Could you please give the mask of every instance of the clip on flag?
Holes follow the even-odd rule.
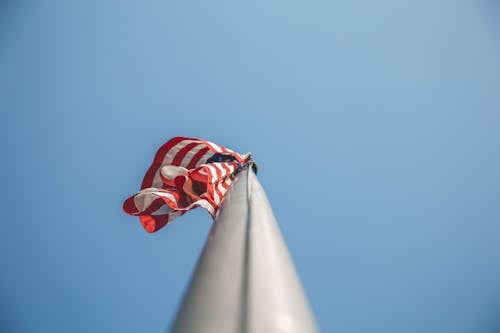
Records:
[[[145,175],[139,192],[126,200],[123,205],[124,210],[127,214],[138,216],[143,227],[150,233],[155,232],[179,216],[190,210],[200,206],[206,209],[214,217],[224,196],[231,185],[237,172],[243,167],[252,163],[250,154],[241,155],[231,150],[201,139],[180,137],[174,137],[163,145],[156,154],[152,164]]]

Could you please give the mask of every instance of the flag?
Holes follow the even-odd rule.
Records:
[[[251,163],[250,154],[242,155],[211,142],[195,138],[174,137],[159,148],[151,165],[145,175],[139,192],[125,200],[122,208],[127,214],[138,216],[143,227],[149,232],[155,232],[179,216],[196,207],[203,207],[214,217],[225,194],[233,182],[235,175],[242,167]]]

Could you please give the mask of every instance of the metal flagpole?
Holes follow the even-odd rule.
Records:
[[[241,171],[225,197],[211,230],[172,327],[171,333],[268,333],[302,333],[317,332],[316,325],[293,265],[264,191],[250,167]]]

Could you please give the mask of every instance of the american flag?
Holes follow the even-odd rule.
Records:
[[[213,217],[216,213],[225,194],[233,182],[236,172],[243,166],[250,163],[250,154],[241,155],[229,149],[208,141],[195,138],[175,137],[162,145],[156,154],[152,164],[145,175],[139,192],[125,200],[123,208],[127,214],[138,216],[143,227],[149,232],[154,232],[184,213],[199,206],[205,208]]]

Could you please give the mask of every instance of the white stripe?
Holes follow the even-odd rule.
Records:
[[[210,171],[212,178],[212,183],[215,183],[217,179],[217,173],[214,166],[212,165],[214,164],[207,164],[206,166],[209,171]]]
[[[202,197],[202,198],[192,203],[186,207],[184,207],[180,210],[183,211],[187,211],[197,207],[198,206],[199,206],[208,210],[210,214],[212,214],[213,216],[214,211],[214,207],[206,200],[208,199]]]
[[[180,150],[186,146],[191,143],[200,142],[197,140],[183,140],[178,143],[173,147],[172,147],[166,155],[162,163],[163,165],[168,164],[172,164],[173,161],[175,157]]]
[[[223,187],[223,183],[219,183],[217,187],[219,190],[222,196],[223,198],[225,194],[225,193],[227,190]]]
[[[241,159],[246,160],[249,158],[250,154],[251,153],[247,153],[242,155],[238,153],[234,153],[241,158]]]
[[[209,170],[212,176],[212,183],[216,184],[215,183],[217,179],[217,174],[214,166],[207,164],[206,166]],[[219,195],[215,190],[215,187],[213,187],[214,201],[218,206],[221,200],[221,199]],[[207,184],[207,186],[210,186],[212,184]]]
[[[221,202],[222,201],[224,197],[225,191],[224,187],[222,186],[223,182],[224,181],[222,181],[225,177],[226,179],[227,171],[223,168],[222,163],[213,163],[214,166],[218,168],[221,172],[221,179],[218,179],[217,182],[218,183],[216,189],[218,189],[220,193],[221,198]]]
[[[212,205],[208,202],[205,200],[200,200],[196,202],[196,204],[205,209],[212,215],[214,214],[214,209]]]
[[[219,153],[221,153],[224,151],[221,148],[221,147],[214,143],[210,142],[207,141],[207,143],[210,147],[214,148],[212,149]]]
[[[218,168],[221,172],[221,178],[225,177],[227,174],[226,168],[225,170],[222,165],[220,164],[222,163],[213,163],[214,166]]]
[[[155,187],[162,187],[162,183],[163,184],[161,180],[160,173],[159,169],[155,171],[155,174],[153,178],[152,185],[150,186]]]
[[[226,164],[229,169],[231,174],[235,171],[236,167],[232,164],[226,163],[228,164]]]
[[[171,222],[172,221],[179,216],[183,214],[182,213],[181,211],[174,211],[170,213],[169,214],[169,220],[167,221]]]
[[[161,197],[165,197],[175,202],[177,201],[175,197],[175,195],[174,197],[171,193],[167,192],[163,192],[158,191],[154,192],[151,193]]]
[[[180,150],[181,149],[187,145],[194,142],[201,142],[198,140],[182,140],[172,147],[169,151],[165,156],[161,164],[159,169],[155,171],[155,174],[153,180],[152,187],[161,187],[162,183],[159,170],[161,169],[161,166],[167,165],[171,165],[176,155]]]
[[[228,191],[230,187],[232,182],[230,181],[228,182],[227,180],[225,181],[221,184],[222,186],[225,190],[226,191]]]
[[[155,199],[158,199],[153,195],[150,194],[157,189],[148,188],[141,191],[137,194],[134,197],[134,204],[138,211],[141,212],[145,211],[151,204]]]
[[[199,144],[193,148],[185,155],[180,164],[180,166],[187,167],[187,166],[191,161],[196,154],[201,150],[207,147],[205,146],[207,145]],[[203,158],[199,160],[203,160]]]
[[[165,215],[170,213],[173,212],[173,209],[168,206],[169,205],[164,204],[156,211],[150,214],[154,216],[161,215]]]
[[[206,163],[206,161],[214,155],[214,152],[210,150],[208,150],[196,164],[196,168],[197,167],[201,165]]]
[[[219,195],[215,189],[214,187],[213,190],[214,198],[213,198],[216,205],[219,206],[219,205],[221,201],[221,199]]]

